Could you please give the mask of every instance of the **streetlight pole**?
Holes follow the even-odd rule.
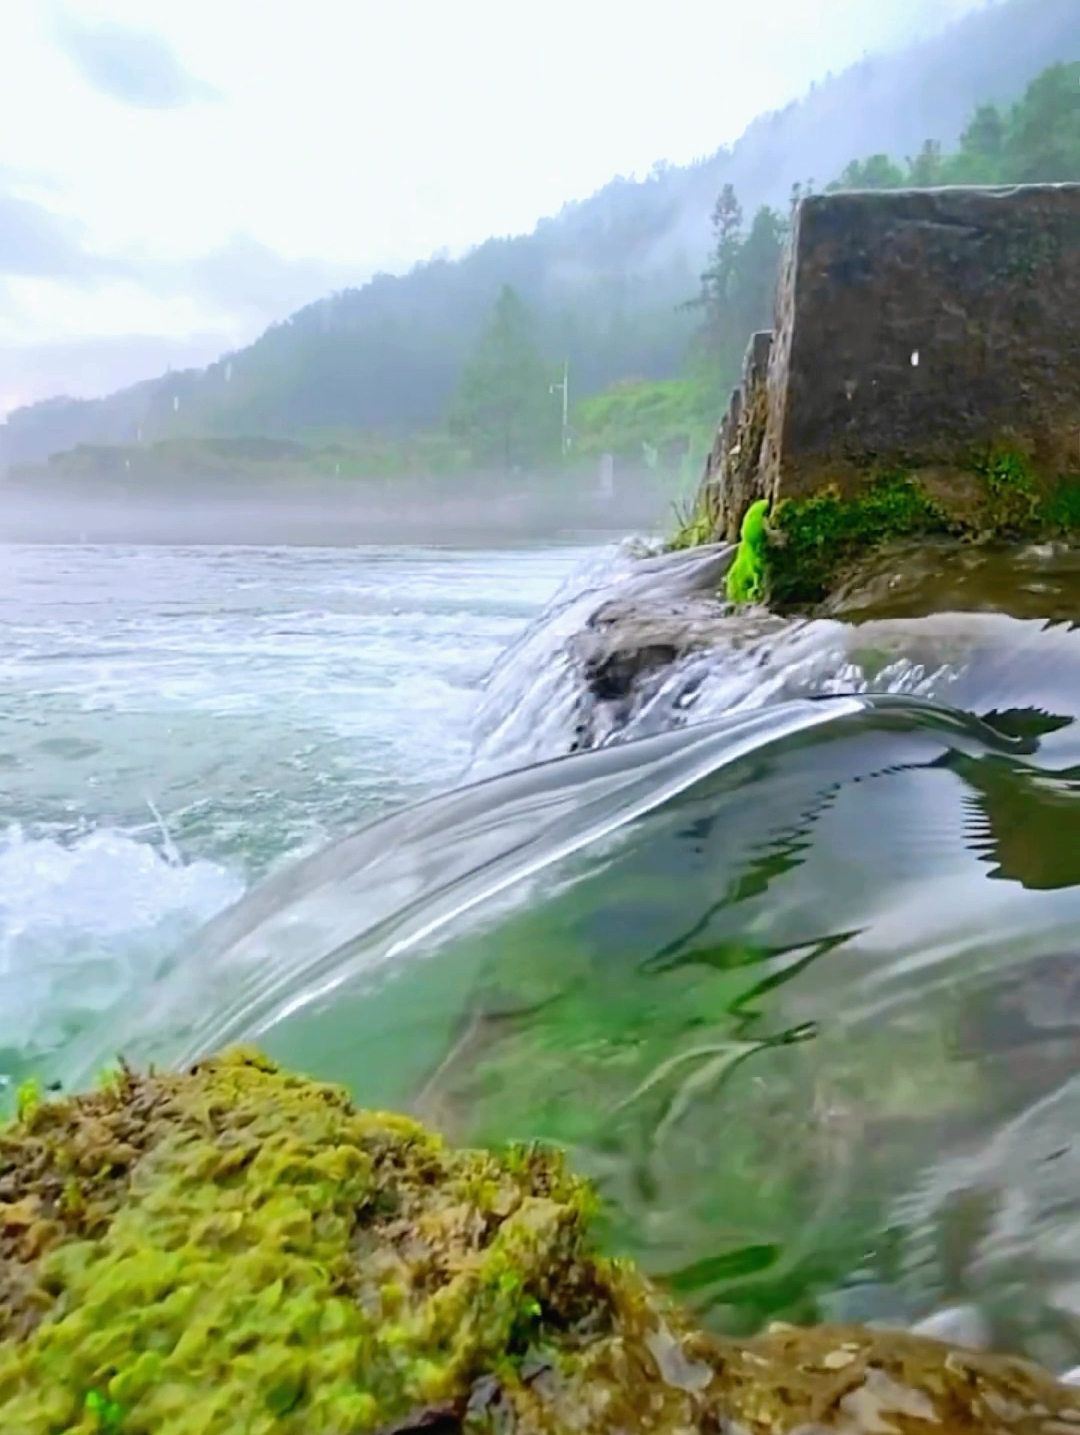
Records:
[[[561,451],[564,459],[568,451],[569,443],[569,428],[568,381],[569,363],[567,358],[563,366],[563,376],[561,382],[549,385],[549,393],[561,392],[562,406],[561,431]]]

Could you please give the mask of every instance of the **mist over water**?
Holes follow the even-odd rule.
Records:
[[[486,546],[590,538],[595,542],[612,541],[626,532],[653,531],[667,522],[680,485],[673,475],[621,465],[613,492],[602,487],[591,469],[573,475],[526,472],[495,478],[488,475],[362,480],[286,474],[278,479],[191,475],[140,479],[126,484],[115,479],[73,479],[43,471],[30,477],[0,476],[0,542],[20,543],[344,546],[405,544]]]

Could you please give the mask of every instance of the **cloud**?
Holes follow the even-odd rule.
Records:
[[[183,108],[202,100],[220,100],[220,92],[186,71],[165,39],[154,33],[114,22],[85,22],[61,10],[55,20],[55,41],[86,81],[99,92],[120,103],[143,109],[164,110]]]
[[[91,246],[84,224],[25,195],[17,172],[0,170],[0,310],[4,280],[35,279],[87,287],[111,280],[128,281],[158,299],[191,298],[226,320],[245,327],[270,323],[337,289],[364,283],[371,275],[371,266],[340,264],[311,257],[289,258],[247,234],[238,233],[210,251],[185,260],[164,260],[141,247],[118,253],[100,253]]]
[[[367,281],[370,269],[338,265],[311,258],[290,259],[246,234],[235,234],[225,245],[185,261],[164,261],[150,254],[129,252],[121,256],[97,256],[79,246],[80,228],[43,208],[0,193],[0,333],[26,334],[18,341],[0,339],[0,422],[5,411],[61,392],[85,398],[106,394],[171,367],[203,366],[231,349],[253,340],[269,325],[333,291]],[[55,330],[55,314],[81,314],[85,306],[74,304],[74,285],[88,294],[118,294],[131,307],[130,317],[136,324],[140,294],[151,325],[156,312],[168,312],[161,306],[190,304],[194,323],[189,334],[123,333],[90,337],[61,337]],[[6,290],[4,281],[28,277],[46,281],[31,297]],[[126,288],[97,288],[111,278],[119,279]]]
[[[85,245],[85,229],[82,225],[35,202],[0,189],[0,278],[50,278],[85,283],[122,273],[125,265],[113,258],[97,254]]]

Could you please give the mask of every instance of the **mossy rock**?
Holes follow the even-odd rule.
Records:
[[[813,610],[827,600],[842,586],[857,583],[862,564],[887,545],[924,541],[931,544],[1012,543],[1051,539],[1074,541],[1080,531],[1080,478],[1072,474],[1061,477],[1042,474],[1023,454],[1006,448],[971,457],[964,471],[884,469],[823,486],[810,494],[780,497],[770,505],[766,544],[754,561],[761,596],[778,612]],[[745,541],[735,563],[744,557]]]
[[[1020,1361],[962,1353],[920,1338],[852,1329],[776,1329],[754,1341],[730,1342],[698,1332],[660,1292],[628,1266],[599,1256],[589,1237],[595,1198],[552,1151],[515,1147],[500,1155],[455,1151],[410,1119],[355,1110],[340,1089],[284,1073],[255,1053],[236,1051],[180,1075],[121,1071],[98,1093],[49,1102],[29,1101],[0,1136],[0,1430],[9,1435],[356,1435],[368,1431],[642,1432],[843,1430],[1048,1432],[1080,1427],[1080,1395]]]

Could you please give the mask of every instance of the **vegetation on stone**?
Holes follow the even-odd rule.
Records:
[[[515,1147],[500,1155],[454,1151],[409,1118],[356,1111],[340,1089],[283,1073],[253,1052],[235,1052],[178,1075],[121,1071],[98,1093],[34,1104],[0,1134],[0,1429],[16,1435],[357,1435],[366,1431],[674,1431],[724,1428],[730,1418],[752,1433],[806,1428],[910,1431],[932,1420],[947,1430],[1049,1431],[1078,1416],[1071,1391],[1021,1362],[964,1354],[918,1338],[848,1329],[776,1329],[753,1341],[727,1341],[695,1331],[670,1302],[630,1267],[597,1255],[589,1237],[595,1198],[552,1151]]]
[[[846,500],[834,485],[806,499],[787,499],[778,504],[774,522],[776,535],[767,545],[763,559],[765,574],[763,586],[771,602],[779,608],[812,604],[826,597],[840,569],[864,551],[898,539],[943,534],[949,530],[946,516],[915,481],[904,475],[886,475],[874,480],[856,500]]]
[[[873,550],[892,542],[935,538],[981,542],[1044,541],[1075,536],[1080,478],[1075,438],[1080,415],[1074,298],[1080,294],[1080,185],[1037,185],[1005,191],[985,188],[910,190],[898,195],[847,193],[810,197],[801,203],[789,257],[778,288],[775,332],[751,336],[741,380],[710,452],[694,516],[716,518],[703,540],[732,539],[760,501],[772,504],[752,591],[779,611],[814,608]],[[743,588],[750,546],[743,544],[728,583]],[[1027,265],[1036,239],[1047,250],[1044,263]],[[678,545],[703,531],[697,522],[679,530]]]
[[[726,593],[729,600],[736,603],[760,602],[766,594],[767,524],[768,501],[763,499],[751,504],[743,518],[739,546],[726,578]]]
[[[281,1074],[255,1055],[240,1054],[208,1063],[186,1076],[122,1074],[110,1090],[32,1108],[0,1138],[0,1213],[4,1278],[0,1291],[0,1427],[27,1435],[102,1427],[103,1418],[125,1432],[342,1431],[372,1429],[415,1408],[460,1398],[477,1378],[524,1354],[542,1326],[560,1331],[569,1350],[579,1327],[595,1326],[610,1303],[608,1268],[590,1264],[583,1251],[589,1192],[565,1173],[557,1156],[519,1149],[503,1158],[456,1154],[406,1118],[356,1113],[339,1090]]]
[[[763,551],[763,590],[778,609],[807,607],[821,602],[864,556],[887,544],[910,539],[1008,541],[1043,535],[1066,537],[1075,532],[1080,516],[1080,482],[1072,478],[1041,482],[1029,461],[1015,451],[1003,450],[972,462],[971,476],[975,484],[975,502],[951,504],[939,493],[931,493],[917,474],[887,473],[874,477],[860,495],[846,500],[835,485],[806,498],[781,500]]]

